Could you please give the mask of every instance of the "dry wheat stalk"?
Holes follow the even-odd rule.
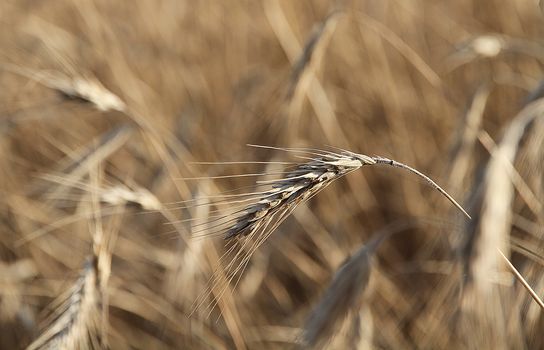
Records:
[[[479,140],[491,154],[483,179],[474,192],[480,194],[479,203],[476,209],[478,216],[470,226],[462,250],[465,278],[463,290],[460,316],[457,323],[460,338],[466,340],[468,345],[475,348],[495,342],[500,345],[510,342],[513,348],[519,348],[523,341],[517,336],[521,333],[521,328],[511,332],[511,327],[522,324],[517,320],[521,314],[511,311],[513,307],[511,301],[515,291],[509,288],[501,288],[499,283],[504,275],[504,259],[501,252],[507,257],[510,253],[510,239],[512,228],[516,190],[527,206],[537,216],[541,212],[542,204],[513,165],[518,155],[520,147],[530,127],[544,116],[544,100],[538,99],[528,105],[517,114],[506,128],[500,142],[496,144],[485,130],[479,133]]]
[[[536,213],[540,212],[542,205],[513,166],[521,142],[530,124],[544,116],[544,100],[537,100],[527,106],[515,117],[507,128],[501,141],[496,146],[487,134],[480,138],[483,144],[488,146],[492,156],[488,163],[483,184],[481,185],[484,190],[481,207],[481,213],[475,227],[477,231],[467,239],[463,254],[469,258],[466,263],[467,275],[467,287],[473,284],[484,296],[493,289],[493,279],[501,269],[502,261],[497,248],[509,255],[508,242],[512,220],[512,209],[514,196],[516,188],[529,207]]]

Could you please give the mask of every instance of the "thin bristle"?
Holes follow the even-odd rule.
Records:
[[[536,303],[544,310],[544,303],[542,300],[521,274],[519,272],[510,261],[503,253],[499,248],[498,250],[499,254],[501,255],[512,272],[531,296]]]

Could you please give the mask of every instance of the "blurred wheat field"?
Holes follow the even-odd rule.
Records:
[[[190,1],[10,0],[0,2],[0,349],[286,349],[309,348],[342,349],[544,349],[544,317],[537,298],[544,296],[544,195],[544,102],[543,98],[544,22],[539,0],[381,1]],[[201,235],[194,222],[213,222],[223,208],[205,204],[216,194],[249,187],[268,176],[240,177],[228,175],[275,173],[282,162],[292,161],[288,152],[245,145],[329,149],[328,145],[364,154],[390,157],[428,174],[466,208],[473,219],[464,218],[447,201],[416,177],[393,168],[364,167],[338,180],[296,208],[255,252],[238,278],[218,289],[208,282],[222,270],[227,242],[219,235]],[[501,252],[535,292],[533,296],[513,273]]]

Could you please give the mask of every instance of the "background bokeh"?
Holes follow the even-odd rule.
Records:
[[[50,1],[4,0],[0,2],[0,349],[26,348],[46,327],[55,301],[87,275],[99,232],[108,245],[112,263],[100,280],[101,329],[87,329],[107,336],[110,349],[295,349],[306,320],[342,262],[373,236],[397,230],[376,252],[371,270],[371,281],[325,348],[392,349],[437,348],[544,349],[543,312],[505,266],[496,248],[505,253],[539,296],[543,294],[543,217],[544,110],[541,89],[544,23],[539,1],[462,0],[298,1],[187,1],[169,0],[111,1],[104,0]],[[194,308],[195,300],[206,291],[211,273],[217,270],[224,243],[220,237],[194,238],[188,218],[210,216],[209,207],[174,203],[250,185],[256,178],[198,179],[189,178],[270,171],[269,164],[209,165],[195,162],[281,161],[291,156],[285,152],[247,147],[246,143],[285,147],[340,147],[368,155],[383,155],[413,166],[433,178],[466,207],[474,219],[467,221],[443,197],[412,174],[388,167],[366,167],[338,181],[293,213],[254,255],[236,287],[227,288],[214,309]],[[78,325],[79,308],[67,326]]]

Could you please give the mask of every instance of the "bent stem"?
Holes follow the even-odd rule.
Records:
[[[424,174],[417,170],[409,166],[399,162],[383,157],[377,156],[373,156],[375,157],[371,157],[375,162],[377,164],[384,164],[404,169],[409,171],[417,175],[422,178],[430,185],[437,190],[443,195],[457,208],[467,217],[471,220],[471,217],[457,201],[452,197],[443,189],[430,178]]]

